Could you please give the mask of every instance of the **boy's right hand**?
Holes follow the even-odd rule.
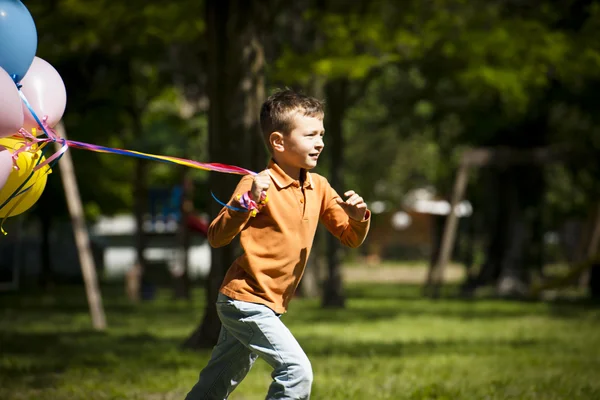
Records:
[[[261,194],[264,190],[265,193],[269,188],[271,183],[271,179],[267,170],[264,170],[255,176],[252,185],[250,192],[252,199],[257,202],[261,199]]]

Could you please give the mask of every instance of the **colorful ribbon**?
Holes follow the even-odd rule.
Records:
[[[245,175],[256,175],[256,172],[241,167],[218,163],[204,163],[182,158],[170,156],[158,155],[123,149],[113,148],[65,139],[60,137],[47,123],[48,116],[44,116],[41,121],[20,89],[20,85],[17,84],[20,96],[22,100],[35,120],[41,128],[45,137],[37,137],[37,132],[35,127],[30,134],[23,128],[19,130],[19,135],[13,136],[24,139],[24,146],[16,150],[12,155],[15,168],[18,168],[16,161],[20,153],[24,151],[29,151],[36,146],[44,152],[49,143],[58,142],[62,144],[61,149],[50,156],[44,153],[45,159],[42,163],[41,156],[32,172],[22,185],[13,193],[7,199],[4,203],[0,205],[0,209],[7,205],[11,200],[27,191],[31,186],[24,190],[20,190],[28,183],[34,172],[47,165],[51,168],[55,165],[66,151],[71,147],[95,152],[124,155],[149,160],[180,165],[202,170],[232,174]],[[224,204],[217,199],[213,196],[220,204]],[[4,219],[0,225],[2,227]]]
[[[170,156],[157,155],[128,150],[107,147],[69,140],[66,141],[67,146],[96,152],[118,154],[156,161],[181,165],[197,169],[225,173],[243,175],[256,175],[256,173],[247,169],[240,167],[231,165],[216,163],[204,163],[182,158]]]

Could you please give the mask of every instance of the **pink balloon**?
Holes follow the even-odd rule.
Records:
[[[13,135],[20,129],[24,121],[24,116],[22,108],[22,104],[16,84],[8,74],[0,67],[0,138]]]
[[[39,57],[35,57],[32,64],[21,82],[22,86],[21,90],[38,117],[41,121],[44,116],[48,115],[48,125],[53,128],[61,119],[64,113],[66,106],[66,89],[63,81],[60,75],[52,65]],[[23,127],[29,131],[33,128],[40,129],[35,119],[25,104],[23,104],[23,111],[25,118]]]
[[[4,147],[0,145],[0,190],[3,188],[7,180],[13,169],[12,154]]]

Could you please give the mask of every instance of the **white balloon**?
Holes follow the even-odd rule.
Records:
[[[20,83],[22,84],[21,90],[35,112],[40,121],[46,116],[48,116],[48,125],[53,128],[61,119],[65,111],[67,98],[66,89],[63,81],[60,75],[52,65],[39,57],[35,57],[33,62],[25,76]],[[23,127],[30,132],[32,128],[40,129],[35,119],[25,104],[23,104],[24,122]]]
[[[20,96],[16,85],[10,76],[0,67],[0,138],[10,136],[14,134],[20,129],[23,124],[24,118]]]

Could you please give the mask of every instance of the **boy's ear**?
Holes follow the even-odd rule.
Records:
[[[284,151],[284,137],[282,133],[275,131],[277,132],[272,132],[270,136],[269,137],[269,141],[273,150],[281,152]]]

